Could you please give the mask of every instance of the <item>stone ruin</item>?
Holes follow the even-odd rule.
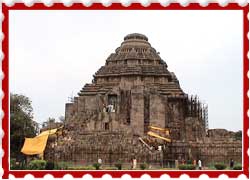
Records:
[[[62,135],[55,138],[50,138],[45,151],[45,159],[78,163],[84,165],[96,163],[98,158],[101,158],[104,164],[113,165],[118,162],[125,164],[129,164],[134,156],[139,163],[146,163],[156,166],[170,167],[174,166],[175,160],[196,160],[201,159],[204,165],[215,162],[223,162],[228,163],[231,158],[241,163],[242,159],[242,140],[235,140],[235,133],[220,129],[212,130],[208,129],[208,123],[207,106],[201,103],[196,96],[188,96],[181,88],[179,82],[175,74],[169,71],[166,62],[162,60],[158,53],[151,45],[145,35],[135,33],[127,35],[121,45],[107,59],[105,64],[95,73],[91,84],[86,84],[78,94],[78,96],[73,98],[72,102],[66,104],[65,117],[65,123]],[[169,130],[171,143],[158,138],[151,137],[147,134],[150,126],[158,127]],[[160,145],[162,150],[157,150]]]

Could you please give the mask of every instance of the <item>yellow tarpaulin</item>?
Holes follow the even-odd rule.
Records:
[[[160,127],[149,126],[150,129],[154,130],[158,130],[164,132],[165,132],[166,135],[169,135],[170,134],[168,129],[158,128]]]
[[[50,129],[52,130],[48,130],[44,131],[40,134],[37,136],[50,135],[55,134],[57,130],[58,129]]]
[[[21,152],[27,155],[31,155],[42,154],[44,152],[47,142],[48,136],[56,133],[57,129],[52,129],[43,132],[37,136],[33,138],[25,138],[25,141],[23,146],[21,150]]]
[[[171,142],[171,139],[160,136],[153,132],[149,131],[147,134],[150,136],[156,137],[157,138],[162,139],[168,142]]]
[[[39,136],[32,138],[25,138],[25,141],[22,149],[21,152],[27,155],[29,155],[42,154],[46,146],[47,140],[49,135],[42,135],[44,136]]]

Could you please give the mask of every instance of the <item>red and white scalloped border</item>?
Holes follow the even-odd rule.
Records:
[[[46,6],[51,7],[49,6],[53,6],[54,3],[63,3],[64,6],[69,7],[73,5],[75,3],[79,3],[84,5],[85,6],[89,7],[94,3],[100,3],[104,6],[107,7],[112,5],[112,3],[121,3],[124,7],[128,7],[129,6],[133,3],[138,3],[145,7],[149,6],[153,3],[157,3],[161,4],[161,6],[165,7],[170,5],[172,3],[177,3],[184,7],[188,6],[191,3],[196,3],[203,7],[207,6],[211,3],[218,3],[220,7],[225,7],[230,3],[237,3],[239,6],[244,7],[242,6],[247,6],[248,2],[248,0],[60,0],[10,0],[3,0],[3,4],[4,2],[8,7],[12,6],[16,3],[23,3],[27,6],[29,7],[33,6],[34,3],[42,3]]]
[[[2,90],[0,94],[2,101],[2,110],[0,114],[0,118],[2,119],[2,131],[0,132],[2,139],[2,148],[0,153],[2,156],[2,169],[3,179],[7,179],[10,177],[23,178],[25,177],[30,179],[30,174],[38,178],[47,177],[50,179],[51,175],[56,178],[61,178],[70,175],[76,178],[85,178],[90,179],[91,176],[95,178],[101,178],[101,177],[109,179],[110,177],[128,179],[131,177],[148,179],[148,177],[165,179],[170,177],[175,178],[182,178],[186,179],[187,177],[198,178],[214,178],[219,177],[223,179],[227,177],[231,177],[243,179],[245,177],[249,178],[249,154],[248,156],[249,140],[248,132],[249,126],[249,115],[248,117],[249,101],[248,95],[249,83],[248,75],[249,67],[249,60],[248,56],[249,46],[249,40],[248,36],[249,28],[249,18],[248,20],[249,7],[248,0],[239,0],[235,2],[228,0],[212,1],[214,0],[195,0],[197,1],[181,0],[177,1],[171,0],[159,0],[157,1],[143,0],[139,2],[135,2],[127,0],[122,0],[118,3],[111,0],[102,1],[81,0],[77,1],[69,0],[64,0],[60,2],[52,0],[46,0],[42,1],[34,0],[25,0],[21,1],[9,0],[4,0],[2,7],[2,14],[1,18],[2,22],[2,32],[0,35],[0,39],[2,42],[2,50],[0,56],[1,61],[2,59],[2,71],[0,75],[2,79]],[[29,171],[23,170],[19,171],[9,170],[9,158],[8,154],[9,142],[9,112],[9,76],[9,64],[8,60],[9,54],[9,49],[8,45],[9,41],[9,10],[72,10],[76,9],[81,10],[134,10],[134,9],[139,10],[239,10],[243,12],[243,61],[243,109],[244,113],[243,118],[244,121],[243,126],[243,171],[154,171],[83,171]]]

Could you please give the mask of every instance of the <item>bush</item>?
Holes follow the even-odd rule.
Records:
[[[54,162],[50,161],[49,160],[46,164],[45,169],[48,170],[53,170],[55,167]]]
[[[10,159],[10,169],[16,169],[16,160],[14,159]]]
[[[227,166],[223,163],[215,163],[214,167],[218,170],[222,170],[226,169]]]
[[[106,167],[101,169],[108,170],[118,170],[118,168],[116,167]],[[119,168],[119,170],[120,170],[120,169]]]
[[[187,164],[192,164],[192,160],[187,160]]]
[[[93,164],[93,168],[94,166],[96,170],[99,170],[101,165],[100,163],[97,163]]]
[[[208,163],[210,164],[207,164],[208,169],[211,170],[216,170],[216,169],[213,163]]]
[[[95,170],[96,168],[92,166],[78,166],[74,167],[68,167],[68,170]]]
[[[122,170],[122,163],[119,162],[115,164],[115,166],[118,170]]]
[[[234,166],[233,170],[242,170],[242,165],[237,165],[235,166]]]
[[[23,170],[27,168],[25,164],[23,163],[25,162],[19,162],[15,160],[17,159],[11,159],[10,162],[10,169],[13,170]]]
[[[179,169],[182,170],[195,170],[196,168],[194,165],[190,164],[181,164],[180,166],[179,164]]]
[[[82,170],[95,170],[96,168],[92,166],[84,166],[83,165]]]
[[[34,160],[30,161],[28,168],[34,170],[44,170],[46,166],[46,161],[44,160]]]
[[[140,164],[140,168],[141,170],[145,170],[147,168],[147,164],[143,163],[144,164]]]
[[[58,162],[57,164],[56,162],[54,169],[61,170],[68,170],[68,164],[65,162]]]

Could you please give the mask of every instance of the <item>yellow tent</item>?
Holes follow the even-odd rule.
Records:
[[[47,142],[48,136],[56,133],[57,129],[52,129],[43,132],[37,136],[33,138],[25,138],[25,141],[23,146],[21,150],[21,152],[27,155],[31,155],[42,154],[44,152]]]

